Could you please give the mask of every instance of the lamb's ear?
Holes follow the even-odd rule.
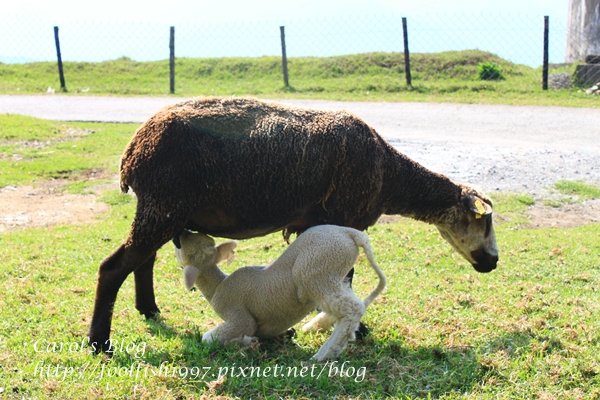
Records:
[[[188,265],[184,267],[183,272],[184,280],[184,284],[187,290],[192,290],[197,279],[200,273],[199,269],[193,266]]]
[[[480,198],[473,195],[469,195],[464,199],[466,207],[476,215],[476,218],[481,218],[481,216],[487,215],[492,213],[492,207]]]
[[[217,264],[224,260],[230,261],[234,258],[234,250],[238,244],[234,241],[229,241],[223,243],[216,247],[217,252],[216,257],[216,262]]]

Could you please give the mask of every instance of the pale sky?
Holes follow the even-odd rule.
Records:
[[[280,51],[278,26],[287,26],[288,56],[322,56],[377,51],[397,51],[402,47],[398,38],[400,16],[408,17],[412,50],[419,52],[434,52],[451,50],[478,49],[489,51],[514,62],[535,66],[541,63],[541,38],[544,14],[551,16],[551,62],[563,62],[569,0],[459,0],[454,2],[439,0],[304,0],[300,1],[272,0],[218,0],[214,1],[182,0],[157,1],[153,0],[4,0],[0,12],[0,62],[28,62],[54,60],[55,54],[52,27],[59,26],[64,61],[99,61],[127,56],[139,61],[165,59],[165,48],[169,26],[176,26],[177,55],[183,57],[215,57],[277,55]]]
[[[183,0],[156,1],[146,0],[105,0],[101,1],[45,0],[11,0],[3,2],[0,19],[8,19],[34,17],[38,20],[48,20],[57,23],[79,20],[94,21],[94,20],[159,22],[170,23],[200,21],[241,20],[245,21],[256,20],[285,20],[297,18],[352,15],[398,13],[409,16],[412,14],[441,13],[463,14],[492,13],[546,14],[566,18],[569,0],[461,0],[452,2],[436,0],[317,0],[288,1],[282,0],[221,0],[208,2]]]

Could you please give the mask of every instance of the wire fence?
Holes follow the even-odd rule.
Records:
[[[164,24],[92,22],[82,21],[59,24],[61,54],[63,62],[97,62],[125,57],[139,61],[167,60],[170,55],[170,27],[175,26],[174,53],[177,58],[208,58],[281,56],[282,47],[280,26],[285,26],[285,46],[288,58],[307,57],[324,57],[375,52],[400,53],[404,51],[402,21],[402,15],[380,15],[331,18],[293,19],[280,23],[271,21],[218,23],[212,24]],[[509,62],[539,69],[544,62],[544,15],[491,14],[483,15],[430,15],[407,16],[410,53],[416,54],[476,49],[491,53]],[[15,21],[0,25],[0,63],[29,63],[41,61],[56,61],[57,53],[51,24]],[[548,61],[550,65],[550,75],[564,66],[567,35],[567,22],[550,17],[548,36]],[[290,69],[289,73],[292,80],[295,72]]]

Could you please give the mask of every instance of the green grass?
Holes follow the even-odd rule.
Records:
[[[92,312],[98,264],[125,238],[134,212],[135,200],[114,189],[103,192],[101,198],[111,209],[93,224],[57,226],[0,233],[0,398],[152,398],[181,399],[218,396],[229,398],[433,398],[456,399],[495,398],[599,398],[600,394],[600,306],[597,295],[600,284],[600,223],[565,229],[532,229],[521,223],[534,200],[525,195],[499,195],[494,198],[497,221],[496,233],[501,252],[499,268],[490,274],[478,274],[446,245],[433,227],[404,218],[392,223],[377,224],[368,231],[377,259],[388,278],[388,289],[367,311],[364,320],[373,330],[364,342],[351,344],[336,364],[313,364],[309,359],[329,335],[299,333],[295,340],[262,343],[256,350],[202,345],[200,335],[220,320],[197,292],[185,292],[171,244],[159,251],[155,272],[156,290],[163,317],[157,322],[146,321],[135,311],[133,278],[124,283],[115,306],[113,338],[120,346],[112,359],[91,355],[84,341]],[[81,141],[104,152],[81,165],[98,169],[114,164],[134,127],[125,125],[56,123],[10,116],[5,118],[2,125],[19,124],[39,140],[57,141],[68,129],[94,130],[93,134],[60,139],[63,146],[74,145],[85,155]],[[286,246],[280,234],[240,242],[235,261],[225,268],[230,271],[247,264],[264,264],[278,256]],[[356,291],[363,296],[373,288],[375,278],[361,255],[354,284]],[[33,164],[22,160],[22,175],[32,174],[31,180],[21,179],[15,185],[48,178]],[[64,159],[59,151],[38,155],[49,165]],[[17,130],[2,145],[16,144],[27,137]],[[66,181],[77,187],[81,175],[66,174]]]
[[[410,89],[405,83],[403,53],[374,53],[329,57],[302,57],[289,59],[290,88],[283,87],[280,57],[188,59],[180,58],[176,60],[176,95],[181,96],[212,95],[253,95],[258,97],[295,98],[316,98],[341,100],[394,101],[414,101],[529,104],[598,107],[596,99],[577,89],[541,91],[541,69],[514,64],[489,53],[473,50],[411,55],[413,84]],[[168,61],[139,62],[125,58],[97,63],[67,62],[64,66],[68,92],[101,95],[167,95],[169,88]],[[0,64],[0,93],[18,94],[29,93],[46,93],[48,87],[59,88],[55,62],[22,64]],[[501,69],[504,79],[499,81],[481,81],[478,75],[478,65],[492,62]],[[553,66],[550,73],[573,72],[574,66]]]
[[[128,124],[105,124],[71,123],[69,125],[59,122],[46,121],[24,116],[0,115],[0,125],[3,129],[0,133],[0,186],[30,184],[38,180],[75,178],[83,179],[88,173],[98,170],[116,174],[121,152],[131,136],[136,125]]]
[[[574,181],[562,180],[556,182],[554,185],[554,189],[558,192],[558,196],[547,199],[544,200],[544,204],[550,207],[558,208],[566,205],[580,203],[589,200],[600,199],[600,188],[582,181]]]
[[[535,205],[535,199],[529,195],[525,194],[505,193],[498,193],[494,195],[494,211],[497,216],[499,216],[501,223],[506,227],[511,227],[516,228],[526,224],[528,220],[525,212],[529,206]]]
[[[596,199],[600,198],[600,188],[580,181],[566,181],[562,180],[555,183],[555,188],[560,192],[566,195],[573,195],[583,200]]]

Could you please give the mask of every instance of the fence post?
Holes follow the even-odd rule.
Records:
[[[548,87],[548,78],[549,46],[549,16],[544,16],[544,39],[543,60],[542,83],[542,89],[547,91]]]
[[[169,43],[170,55],[169,59],[170,77],[170,93],[173,94],[175,93],[175,27],[171,25],[170,30],[170,39]]]
[[[410,65],[410,56],[408,42],[407,17],[402,17],[403,34],[404,50],[405,71],[406,83],[409,88],[412,87],[412,81]]]
[[[61,87],[61,91],[65,92],[67,91],[65,81],[63,66],[60,47],[59,36],[59,30],[58,26],[54,26],[54,34],[57,57],[59,77]]]
[[[285,39],[285,28],[284,26],[280,26],[281,47],[282,49],[282,63],[283,77],[285,89],[289,87],[288,65],[287,64],[286,46]]]

